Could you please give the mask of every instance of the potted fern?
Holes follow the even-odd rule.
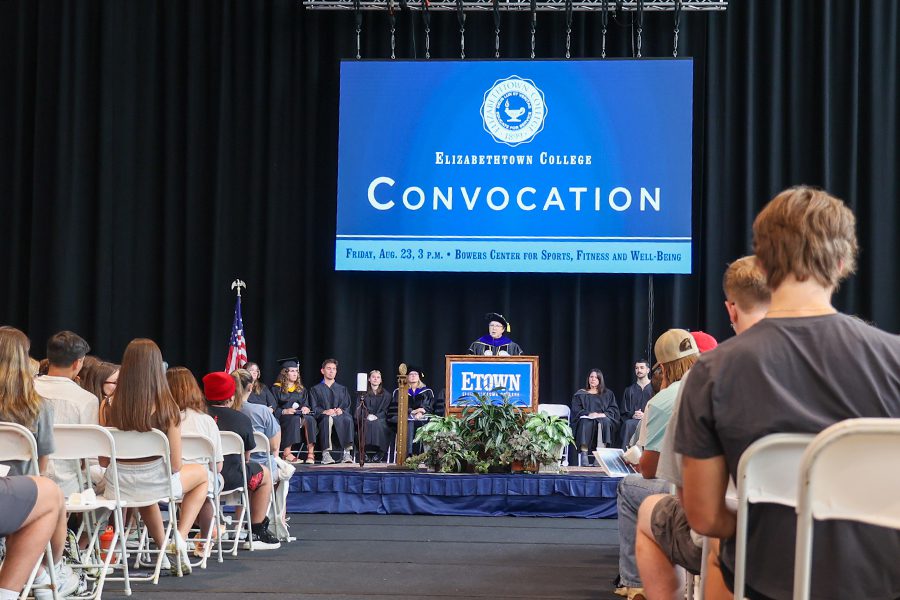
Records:
[[[529,415],[525,421],[524,426],[525,431],[530,433],[533,439],[546,453],[546,459],[539,464],[548,469],[541,469],[555,472],[559,471],[558,461],[563,449],[574,442],[574,436],[570,425],[566,419],[545,413],[537,412]]]

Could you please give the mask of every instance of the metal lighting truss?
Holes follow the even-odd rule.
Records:
[[[573,0],[569,3],[565,0],[536,0],[533,7],[539,12],[566,11],[570,5],[572,11],[589,12],[599,12],[605,8],[610,12],[621,11],[636,12],[641,8],[645,11],[659,12],[681,10],[693,12],[722,11],[727,10],[728,0],[664,0],[640,2],[636,1],[592,0]],[[408,9],[422,12],[424,3],[429,11],[475,11],[491,11],[495,9],[494,0],[427,0],[421,1],[411,0],[404,2],[397,0],[357,0],[303,0],[303,4],[306,8],[314,10],[362,10],[371,11]],[[496,7],[503,11],[531,12],[532,8],[532,0],[499,0]]]

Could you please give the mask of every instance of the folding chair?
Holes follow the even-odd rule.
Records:
[[[242,533],[246,531],[247,541],[251,540],[251,522],[249,492],[246,475],[245,452],[242,438],[237,433],[226,431],[220,431],[223,456],[238,455],[240,459],[242,479],[242,485],[236,488],[220,491],[220,502],[224,505],[241,507],[240,516],[236,523],[232,521],[233,528],[224,527],[220,534],[220,538],[227,534],[234,542],[230,550],[226,551],[236,557]],[[249,543],[249,549],[253,552],[253,544]]]
[[[199,529],[197,534],[193,539],[194,543],[203,543],[205,550],[202,557],[195,563],[191,562],[191,566],[198,566],[202,569],[206,568],[211,543],[215,543],[218,556],[218,562],[223,562],[221,540],[220,536],[213,537],[213,531],[217,529],[220,522],[220,491],[217,481],[219,476],[216,466],[216,450],[214,441],[201,434],[182,433],[182,457],[185,461],[198,462],[206,464],[211,475],[212,486],[207,492],[207,501],[211,502],[213,510],[213,517],[205,532]]]
[[[0,422],[0,460],[9,461],[29,461],[28,471],[27,475],[38,476],[38,456],[36,442],[31,431],[17,423]],[[40,560],[34,567],[20,596],[21,600],[26,598],[33,589],[50,589],[54,600],[59,598],[57,587],[55,567],[51,548],[49,541],[44,552],[45,567],[50,578],[50,585],[35,585],[34,581],[40,565]]]
[[[900,448],[900,419],[878,418],[858,418],[843,421],[829,427],[816,436],[803,455],[798,478],[799,488],[796,554],[795,555],[794,600],[809,600],[810,584],[814,520],[844,520],[900,530],[900,478],[884,474],[894,472]],[[839,475],[854,472],[853,484],[849,486]],[[896,556],[886,557],[885,569],[895,567]]]
[[[154,505],[161,502],[169,504],[168,520],[164,528],[164,539],[160,547],[152,551],[149,547],[149,535],[145,525],[141,530],[139,546],[136,552],[134,568],[139,568],[143,565],[142,556],[156,554],[153,573],[148,576],[129,575],[130,581],[149,581],[157,585],[166,548],[173,537],[173,532],[177,530],[176,499],[171,484],[171,471],[170,452],[168,440],[164,433],[154,428],[148,432],[124,431],[114,428],[107,428],[113,437],[118,460],[142,459],[159,457],[163,459],[163,466],[168,483],[168,494],[164,496],[149,496],[145,498],[125,500],[126,508],[140,508]],[[190,565],[183,565],[180,551],[176,553],[176,573],[180,578]],[[127,526],[124,534],[127,538],[129,530]]]
[[[72,565],[84,570],[97,570],[98,575],[91,595],[78,598],[101,598],[110,566],[121,569],[125,595],[131,595],[127,560],[120,560],[112,565],[113,549],[118,542],[122,558],[126,555],[123,512],[124,503],[121,499],[118,485],[117,458],[114,439],[110,432],[99,425],[81,424],[56,424],[54,428],[55,451],[51,458],[55,460],[73,460],[79,462],[106,456],[109,461],[107,469],[112,475],[113,486],[109,487],[91,504],[73,503],[71,494],[66,500],[66,512],[82,514],[82,526],[79,531],[89,535],[89,543],[84,553],[78,552],[81,557],[80,565]],[[101,528],[96,519],[100,510],[113,513],[113,536],[107,549],[101,548],[99,536]],[[93,490],[90,474],[79,469],[79,488]],[[98,516],[105,516],[103,511]]]
[[[270,521],[274,526],[276,536],[281,541],[289,542],[295,540],[290,534],[286,519],[286,498],[289,486],[289,480],[281,481],[277,488],[275,484],[278,479],[278,472],[277,467],[270,452],[270,441],[262,432],[254,431],[254,438],[255,446],[251,452],[256,453],[265,452],[268,458],[266,465],[270,470],[273,485],[267,514],[271,515]]]
[[[749,505],[759,503],[772,503],[792,507],[796,506],[797,498],[797,477],[803,452],[814,438],[813,434],[778,433],[766,436],[750,445],[741,456],[738,466],[737,485],[736,549],[734,571],[734,598],[743,600],[746,576],[746,545]]]
[[[569,406],[562,404],[538,404],[538,412],[544,413],[562,418],[568,422],[570,419],[571,410]],[[561,447],[560,465],[564,467],[568,467],[568,446]],[[598,426],[598,437],[600,434],[600,430]]]

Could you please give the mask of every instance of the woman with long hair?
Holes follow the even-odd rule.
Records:
[[[30,430],[34,435],[37,444],[39,472],[46,473],[49,456],[54,450],[53,439],[53,410],[35,391],[29,358],[30,340],[21,330],[3,325],[0,329],[0,420],[19,424]],[[10,475],[21,475],[27,473],[28,465],[18,461],[10,461],[5,463],[10,467]]]
[[[269,449],[271,453],[259,452],[251,453],[251,460],[266,466],[274,476],[277,472],[277,467],[274,458],[281,446],[281,431],[278,421],[270,410],[265,406],[251,401],[254,387],[258,382],[258,378],[254,378],[250,371],[243,369],[238,369],[230,373],[235,382],[235,391],[232,408],[247,416],[250,420],[254,430],[263,434],[269,441]],[[273,477],[273,481],[277,478]]]
[[[215,475],[207,468],[208,488],[211,489],[215,486],[222,490],[222,478],[219,474],[222,470],[224,458],[222,451],[221,440],[218,427],[213,419],[209,416],[203,395],[195,378],[190,370],[182,366],[170,367],[166,372],[166,378],[176,404],[181,412],[181,422],[182,434],[190,433],[203,435],[213,442],[215,463],[214,467]],[[203,537],[208,530],[214,515],[212,502],[205,502],[198,515],[198,523]],[[195,541],[194,555],[202,558],[212,547],[204,546],[201,542]],[[199,461],[185,460],[186,464]],[[212,529],[214,537],[218,532]]]
[[[599,427],[601,444],[608,446],[615,443],[615,436],[619,421],[619,410],[614,393],[605,386],[603,374],[600,369],[594,368],[588,374],[585,388],[578,390],[574,395],[571,408],[571,415],[576,444],[579,449],[581,466],[588,466],[588,449],[596,443]]]
[[[371,370],[368,375],[368,382],[365,403],[368,413],[367,420],[365,424],[365,441],[366,447],[374,447],[376,452],[371,462],[381,462],[384,458],[387,450],[394,438],[394,432],[391,428],[388,420],[393,399],[391,393],[384,389],[382,382],[382,373],[378,370]],[[396,408],[392,413],[396,416]]]
[[[273,414],[277,406],[277,402],[272,390],[261,380],[261,371],[259,365],[254,362],[249,362],[244,365],[243,369],[249,373],[252,379],[251,392],[247,401],[251,403],[264,406],[268,408]]]
[[[101,425],[106,425],[109,408],[116,390],[120,368],[118,364],[103,361],[95,364],[85,372],[84,367],[80,374],[81,378],[80,383],[83,388],[98,397],[99,404],[99,421]]]
[[[292,445],[305,443],[307,450],[306,464],[315,464],[314,452],[318,429],[307,392],[299,373],[299,364],[296,359],[289,359],[282,362],[282,368],[278,378],[272,389],[277,405],[274,412],[280,423],[282,434],[281,441],[282,457],[290,463],[298,460],[292,452]]]
[[[182,552],[182,561],[187,562],[187,548],[185,540],[206,498],[208,488],[206,470],[203,466],[195,464],[183,464],[181,446],[181,416],[166,379],[161,352],[154,341],[139,337],[129,343],[124,353],[114,401],[109,409],[108,425],[127,431],[147,432],[154,428],[163,432],[169,441],[172,476],[171,483],[177,497],[183,495],[180,518],[174,544],[166,550]],[[149,460],[119,460],[118,468],[120,492],[123,500],[143,498],[150,496],[165,497],[169,492],[169,482],[163,476],[163,458]],[[164,527],[158,505],[138,509],[150,533],[161,549],[164,536]],[[106,475],[107,481],[111,475],[108,470]]]
[[[54,451],[53,436],[53,410],[34,390],[32,368],[29,358],[30,340],[21,330],[3,325],[0,329],[0,421],[16,423],[25,427],[33,433],[37,444],[39,471],[45,473],[49,456]],[[61,596],[77,591],[78,578],[62,560],[67,530],[63,494],[54,482],[45,477],[16,477],[15,502],[20,505],[30,497],[41,497],[42,509],[49,511],[45,520],[45,526],[53,530],[48,532],[56,571],[56,582]],[[11,559],[8,569],[0,569],[3,584],[18,587],[23,575],[31,570],[33,562],[21,574]],[[9,475],[22,475],[28,472],[28,464],[21,461],[7,461],[2,463],[10,467]],[[11,539],[7,544],[8,551],[13,554],[24,542],[33,546],[34,540]],[[50,576],[42,566],[35,580],[36,584],[50,583]],[[56,512],[56,521],[51,515]],[[16,505],[11,509],[20,510]]]

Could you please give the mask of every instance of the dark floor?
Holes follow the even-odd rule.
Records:
[[[241,552],[238,558],[226,557],[222,565],[212,560],[205,571],[197,569],[187,578],[164,577],[158,586],[135,584],[133,597],[150,600],[198,598],[233,600],[255,594],[287,598],[336,600],[401,598],[540,599],[615,599],[610,586],[617,570],[617,526],[615,520],[549,518],[358,515],[295,515],[291,519],[292,533],[300,539],[275,551]],[[118,582],[109,582],[103,598],[124,598]]]

